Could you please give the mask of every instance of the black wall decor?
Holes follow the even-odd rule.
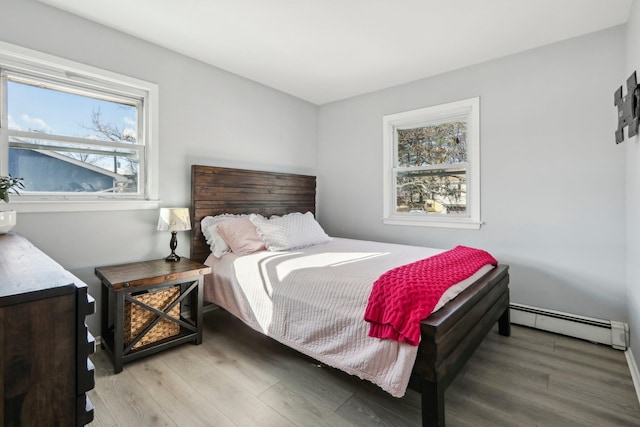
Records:
[[[618,110],[618,128],[615,133],[616,144],[621,143],[624,139],[624,127],[628,125],[628,137],[634,136],[638,133],[640,110],[640,88],[637,82],[635,70],[627,80],[627,95],[623,97],[623,89],[621,85],[614,93],[614,104]]]

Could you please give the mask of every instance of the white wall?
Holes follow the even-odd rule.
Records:
[[[160,195],[163,205],[190,206],[190,164],[201,164],[314,174],[316,169],[317,106],[232,74],[31,0],[3,0],[0,15],[0,40],[156,83],[160,86]],[[39,214],[20,213],[15,231],[25,236],[49,255],[87,283],[93,296],[99,298],[100,285],[93,272],[95,266],[165,257],[169,252],[169,234],[156,232],[157,210]],[[178,254],[189,256],[189,232],[178,235]],[[87,319],[92,333],[99,336],[99,317],[95,315]]]
[[[640,139],[636,136],[625,141],[627,174],[627,293],[627,305],[629,314],[631,349],[636,361],[636,365],[640,367],[640,220]],[[626,82],[626,78],[634,71],[640,74],[640,2],[635,0],[632,7],[630,18],[627,25],[627,46],[625,68],[625,73],[621,78],[621,82]],[[626,84],[623,92],[626,94]]]
[[[617,147],[612,140],[616,121],[612,92],[640,62],[638,41],[640,32],[637,1],[630,26],[612,29],[390,89],[318,107],[250,81],[31,0],[2,0],[0,40],[158,83],[160,87],[160,196],[164,205],[189,205],[189,168],[192,163],[318,174],[319,219],[329,234],[447,248],[459,243],[486,248],[511,267],[512,301],[602,318],[631,322],[635,354],[640,354],[634,325],[639,325],[640,293],[638,289],[640,242],[640,222],[634,216],[640,208],[640,176],[633,167],[640,159],[637,138]],[[485,223],[480,231],[382,226],[381,116],[388,114],[474,96],[481,96],[482,180],[482,217]],[[92,295],[99,297],[99,283],[92,273],[95,266],[163,257],[168,253],[168,236],[155,231],[156,210],[91,213],[21,214],[16,230],[89,284]],[[188,255],[188,233],[180,233],[178,254]],[[88,320],[92,333],[98,334],[98,315]],[[625,248],[625,205],[629,224],[629,244]],[[623,72],[627,31],[629,35],[627,72]],[[625,154],[630,165],[625,177]]]
[[[408,84],[326,105],[320,107],[318,147],[319,219],[331,235],[379,240],[445,248],[460,244],[485,248],[511,267],[511,300],[516,302],[599,318],[627,321],[625,273],[625,147],[614,144],[614,132],[617,122],[612,93],[621,83],[621,69],[625,46],[625,27],[611,29]],[[468,98],[479,95],[481,104],[481,215],[485,223],[479,231],[382,225],[382,115]]]

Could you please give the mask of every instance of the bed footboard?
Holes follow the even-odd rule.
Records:
[[[445,425],[445,409],[444,398],[445,390],[495,324],[499,323],[499,334],[510,336],[508,273],[508,266],[500,265],[458,296],[455,300],[421,323],[421,342],[410,386],[422,394],[422,419],[423,427],[441,427]]]

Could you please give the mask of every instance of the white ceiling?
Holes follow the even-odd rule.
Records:
[[[629,17],[632,0],[108,0],[38,0],[48,4],[165,47],[319,105],[419,79],[624,23]]]

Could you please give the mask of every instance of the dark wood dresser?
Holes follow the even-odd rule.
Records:
[[[85,317],[95,311],[95,301],[88,293],[86,284],[67,271],[23,237],[13,233],[0,235],[0,424],[6,427],[31,426],[81,426],[93,421],[93,406],[85,393],[94,387],[94,368],[88,357],[95,349],[95,342],[85,323]]]

